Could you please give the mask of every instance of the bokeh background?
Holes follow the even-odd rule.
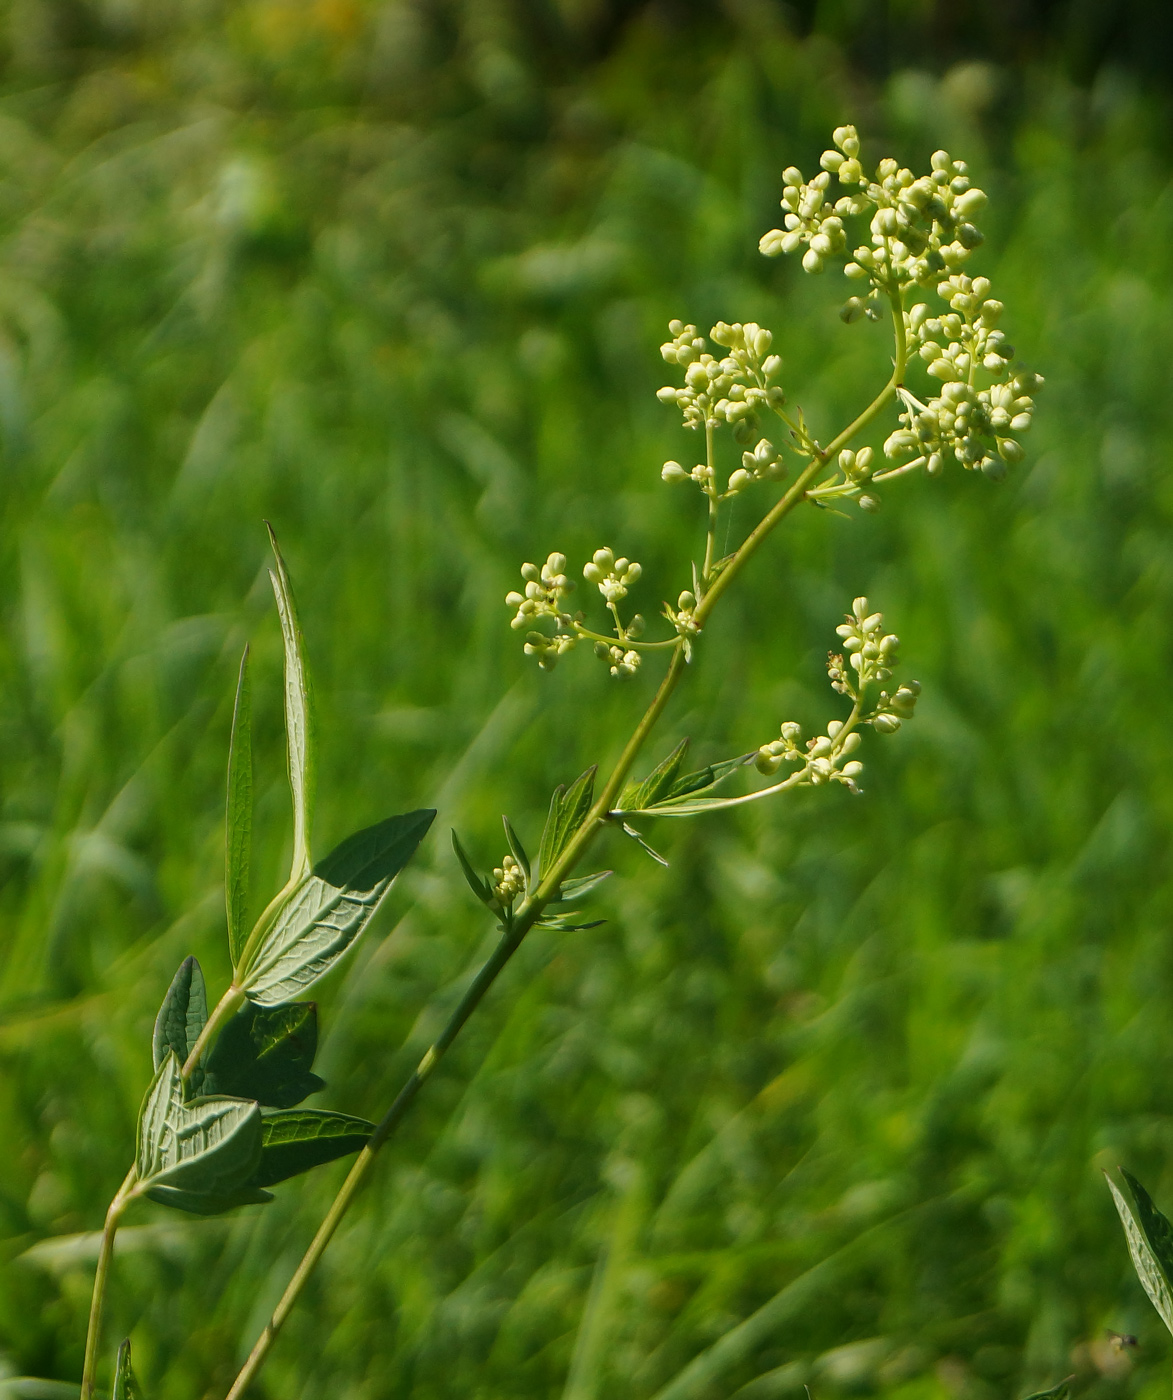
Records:
[[[656,675],[618,686],[585,650],[547,677],[523,658],[502,600],[522,560],[610,545],[645,564],[636,602],[648,615],[686,584],[700,524],[692,493],[660,485],[659,464],[696,446],[654,398],[667,320],[757,319],[774,328],[788,392],[822,431],[852,415],[887,373],[885,329],[838,321],[845,284],[758,257],[788,163],[812,170],[834,124],[856,121],[870,156],[923,162],[940,145],[967,159],[993,200],[975,267],[992,277],[1020,355],[1047,376],[1025,464],[1001,487],[960,473],[890,489],[879,517],[810,512],[787,523],[719,615],[650,755],[689,734],[701,759],[745,751],[790,718],[820,724],[838,712],[821,666],[842,611],[863,591],[883,608],[925,693],[915,723],[867,746],[864,797],[823,790],[655,832],[669,871],[616,837],[594,932],[533,935],[380,1165],[282,1339],[255,1394],[280,1400],[762,1400],[880,1394],[908,1400],[996,1400],[1073,1376],[1079,1398],[1168,1394],[1169,1340],[1133,1277],[1100,1168],[1123,1161],[1173,1207],[1173,630],[1171,8],[1165,3],[725,0],[12,0],[4,7],[0,112],[0,1373],[77,1382],[97,1229],[130,1155],[154,1012],[178,961],[196,952],[217,992],[228,974],[222,902],[222,790],[231,690],[244,641],[255,649],[258,768],[256,908],[279,883],[291,840],[280,712],[280,642],[267,582],[263,517],[275,522],[295,579],[316,677],[323,747],[317,849],[392,811],[438,806],[436,829],[357,956],[322,989],[324,1104],[377,1118],[487,945],[491,931],[460,881],[445,834],[455,824],[481,863],[499,863],[503,810],[535,845],[552,785],[615,756]],[[339,1164],[282,1188],[275,1205],[204,1223],[145,1206],[120,1236],[105,1353],[129,1333],[150,1400],[221,1398],[345,1169]],[[1135,1353],[1116,1353],[1105,1328],[1137,1335]]]

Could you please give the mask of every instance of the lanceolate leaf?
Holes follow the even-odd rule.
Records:
[[[169,1049],[147,1093],[139,1117],[137,1151],[138,1180],[145,1187],[159,1185],[209,1195],[226,1195],[246,1184],[259,1164],[261,1151],[261,1123],[259,1107],[255,1102],[225,1097],[200,1098],[185,1104],[179,1061]]]
[[[132,1370],[130,1340],[126,1339],[120,1345],[117,1358],[113,1396],[113,1400],[142,1400],[142,1394]]]
[[[1134,1268],[1145,1290],[1169,1331],[1173,1334],[1173,1226],[1156,1208],[1144,1188],[1129,1172],[1121,1170],[1135,1201],[1135,1211],[1109,1176],[1105,1175],[1122,1223]]]
[[[1065,1400],[1069,1392],[1070,1384],[1075,1376],[1069,1376],[1050,1389],[1035,1393],[1027,1397],[1026,1400]]]
[[[353,835],[327,856],[290,896],[238,984],[255,1003],[270,1007],[293,1000],[324,975],[363,932],[397,875],[416,850],[436,814],[431,810],[421,810],[390,818]]]
[[[585,876],[571,878],[564,881],[561,886],[557,902],[567,903],[584,897],[604,882],[614,872],[607,870]]]
[[[295,1109],[267,1115],[262,1119],[263,1147],[261,1162],[251,1185],[270,1186],[340,1157],[361,1150],[376,1126],[364,1119],[333,1112]]]
[[[757,751],[717,763],[677,779],[669,786],[663,796],[639,809],[623,809],[621,816],[647,815],[677,817],[697,815],[714,807],[724,805],[725,799],[708,798],[700,795],[711,790],[740,768],[752,762]]]
[[[467,883],[474,894],[482,903],[489,907],[493,907],[494,899],[488,880],[478,874],[470,861],[456,833],[453,829],[451,835],[453,848],[460,864]]]
[[[227,781],[225,890],[230,953],[234,969],[238,966],[248,933],[248,906],[253,794],[253,780],[251,742],[251,689],[249,677],[249,650],[246,646],[240,665],[232,723]]]
[[[315,764],[313,722],[310,684],[304,644],[290,580],[272,527],[266,524],[277,567],[270,575],[279,613],[285,654],[285,709],[289,774],[294,810],[294,848],[290,880],[295,881],[308,874],[311,862],[309,845],[314,791]]]
[[[625,789],[620,799],[619,810],[627,812],[642,810],[666,795],[675,780],[689,748],[690,740],[686,737],[671,752],[642,782],[631,785]]]
[[[318,1034],[316,1004],[310,1001],[263,1008],[249,1002],[224,1026],[204,1066],[203,1093],[257,1100],[263,1106],[288,1109],[324,1087],[324,1081],[310,1071],[316,1054]]]
[[[549,872],[584,820],[591,807],[596,768],[592,765],[568,789],[560,785],[553,793],[546,824],[542,836],[539,854],[539,873],[542,878]]]
[[[188,956],[180,966],[166,994],[155,1021],[152,1046],[154,1067],[158,1070],[169,1052],[173,1052],[182,1066],[191,1053],[208,1018],[205,982],[200,965],[194,956]],[[188,1093],[199,1093],[202,1089],[202,1070],[197,1066],[189,1080]]]
[[[531,877],[531,866],[529,858],[517,834],[507,816],[503,816],[502,818],[507,841],[513,856],[523,873],[528,891]]]

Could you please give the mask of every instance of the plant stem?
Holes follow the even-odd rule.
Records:
[[[81,1390],[81,1400],[91,1400],[94,1394],[98,1351],[105,1297],[115,1237],[120,1219],[128,1201],[137,1177],[137,1166],[132,1166],[110,1205],[107,1212],[98,1256],[87,1333]]]
[[[436,1041],[429,1047],[357,1158],[269,1320],[225,1399],[240,1400],[263,1364],[277,1336],[375,1160],[377,1152],[396,1129],[423,1086],[532,927],[601,830],[610,823],[610,813],[641,748],[664,711],[687,666],[682,639],[676,643],[668,668],[653,698],[582,823],[549,871],[543,873],[537,888],[522,901],[493,952],[475,976]],[[903,314],[898,293],[892,296],[896,336],[896,356],[892,378],[872,403],[825,448],[815,452],[810,463],[744,542],[707,589],[694,614],[699,627],[708,616],[727,587],[776,526],[805,498],[808,486],[830,458],[875,418],[902,383],[906,362]],[[714,531],[711,499],[705,574],[710,569]]]
[[[246,999],[246,994],[233,984],[220,1000],[202,1029],[198,1038],[181,1070],[181,1075],[184,1080],[189,1079],[197,1065],[204,1050],[226,1021],[234,1015]]]

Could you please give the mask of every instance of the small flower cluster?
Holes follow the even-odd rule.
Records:
[[[752,450],[742,452],[742,466],[731,473],[724,496],[736,495],[754,482],[779,480],[786,475],[786,466],[779,452],[768,439],[762,438]]]
[[[685,368],[685,387],[664,386],[656,395],[662,403],[679,406],[686,426],[697,430],[725,423],[731,427],[737,442],[752,442],[760,409],[781,407],[785,400],[782,391],[773,381],[781,367],[780,357],[769,352],[773,334],[754,323],[728,325],[720,321],[710,332],[713,342],[729,352],[719,359],[707,351],[705,339],[698,334],[696,326],[673,320],[668,327],[674,338],[660,347],[665,361]],[[667,463],[662,474],[665,480],[697,479],[710,492],[713,484],[673,463]]]
[[[874,453],[872,448],[866,447],[857,450],[843,449],[838,455],[839,476],[809,491],[808,498],[819,502],[833,499],[854,498],[859,507],[866,512],[873,513],[880,508],[879,498],[862,490],[872,476]]]
[[[1025,368],[1010,372],[1014,349],[998,326],[1003,304],[989,297],[989,279],[958,274],[943,281],[937,291],[949,303],[949,313],[933,317],[928,306],[919,302],[906,315],[906,330],[933,378],[943,382],[940,394],[923,403],[904,390],[901,396],[905,406],[900,425],[885,442],[885,455],[894,460],[917,453],[906,467],[924,466],[930,475],[940,474],[949,455],[968,469],[977,468],[997,480],[1004,476],[1007,465],[1021,461],[1025,451],[1011,434],[1027,431],[1033,419],[1034,396],[1043,378]],[[978,366],[995,379],[988,388],[976,388],[975,377]]]
[[[596,585],[609,607],[626,597],[629,588],[641,578],[642,570],[641,564],[622,558],[616,559],[611,548],[602,548],[595,552],[591,562],[584,566],[583,573],[586,580]]]
[[[502,866],[494,869],[492,873],[492,895],[502,909],[510,907],[518,895],[525,891],[525,876],[517,860],[511,855],[506,855],[503,859]]]
[[[849,656],[849,665],[856,673],[858,680],[857,687],[847,693],[860,694],[864,686],[873,681],[882,681],[890,677],[897,658],[899,639],[896,634],[884,634],[882,613],[868,613],[868,601],[864,596],[853,600],[853,611],[836,630]],[[842,681],[842,677],[832,677],[833,682]]]
[[[633,649],[625,649],[621,646],[597,642],[594,649],[597,656],[609,664],[610,674],[617,679],[629,679],[635,675],[641,665],[641,657],[639,652]]]
[[[914,284],[929,286],[963,265],[984,237],[972,221],[988,201],[984,192],[972,186],[965,162],[953,160],[945,150],[933,153],[930,174],[918,177],[889,157],[879,163],[874,180],[868,179],[859,160],[860,142],[854,126],[843,126],[833,132],[834,149],[822,153],[822,172],[808,182],[794,166],[784,172],[784,229],[773,229],[761,238],[760,251],[768,257],[804,249],[803,266],[809,273],[823,272],[827,259],[847,252],[844,219],[872,211],[870,244],[856,248],[844,270],[849,277],[872,280],[872,296]],[[829,192],[832,175],[852,191],[831,202]]]
[[[678,635],[684,639],[684,652],[686,661],[691,661],[692,649],[692,639],[698,635],[699,631],[694,615],[699,602],[696,596],[691,590],[684,590],[679,595],[676,610],[665,602],[664,615],[672,624]]]
[[[830,721],[825,735],[809,739],[804,748],[798,747],[802,732],[800,724],[788,722],[781,725],[781,737],[760,747],[754,764],[763,775],[773,775],[784,762],[805,765],[796,772],[797,784],[821,785],[830,782],[839,782],[858,795],[859,789],[855,780],[863,770],[863,763],[849,757],[861,744],[861,736],[856,729],[847,730],[841,721]]]
[[[521,572],[525,585],[524,593],[512,591],[506,595],[505,603],[517,611],[510,624],[514,630],[529,627],[524,648],[525,655],[536,656],[542,669],[552,670],[560,656],[574,647],[579,639],[575,631],[575,619],[565,610],[564,601],[576,585],[566,574],[567,561],[565,555],[554,551],[540,568],[532,563],[523,564]]]

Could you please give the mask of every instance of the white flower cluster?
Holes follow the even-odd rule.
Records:
[[[752,442],[759,409],[781,407],[785,400],[781,389],[772,382],[781,368],[780,357],[769,352],[773,333],[753,323],[729,325],[720,321],[711,331],[712,341],[729,352],[719,359],[706,350],[706,340],[698,334],[696,326],[673,320],[668,327],[674,338],[660,347],[665,361],[685,368],[685,387],[666,386],[657,391],[660,402],[680,407],[686,426],[697,430],[723,423],[730,425],[738,442]],[[673,463],[667,463],[662,474],[666,480],[702,479]]]
[[[870,244],[856,248],[844,271],[850,278],[871,278],[875,289],[883,292],[913,283],[928,287],[964,264],[984,237],[972,221],[988,201],[984,192],[971,185],[965,161],[955,161],[942,149],[932,155],[930,174],[918,177],[889,157],[880,162],[874,180],[868,179],[859,160],[860,142],[854,126],[843,126],[833,132],[834,149],[823,152],[821,173],[808,182],[794,166],[784,172],[784,229],[771,230],[760,240],[760,250],[768,257],[805,248],[803,266],[810,273],[823,272],[827,259],[847,250],[844,219],[872,211]],[[828,197],[832,175],[853,191],[833,201]]]
[[[855,793],[859,791],[855,780],[863,770],[863,763],[849,757],[860,745],[861,737],[857,730],[844,731],[844,724],[838,720],[828,723],[826,735],[808,739],[805,748],[798,747],[802,732],[800,724],[788,722],[781,725],[781,738],[761,746],[755,759],[755,765],[760,773],[771,776],[785,762],[805,765],[798,772],[798,784],[820,785],[837,780]]]
[[[626,597],[629,588],[641,578],[642,568],[640,564],[622,557],[616,559],[612,549],[604,547],[596,551],[591,562],[584,566],[583,573],[587,581],[596,585],[609,606],[614,604]]]
[[[506,855],[503,859],[502,866],[494,869],[492,873],[493,884],[492,889],[493,897],[502,908],[508,908],[525,888],[525,877],[520,865],[512,855]]]
[[[629,679],[635,675],[641,665],[641,655],[637,650],[625,648],[619,645],[611,645],[601,642],[597,642],[594,649],[597,656],[609,664],[610,674],[617,679]]]
[[[852,612],[836,629],[837,635],[843,639],[844,650],[849,654],[849,664],[858,676],[857,695],[868,682],[885,680],[890,677],[897,658],[899,639],[895,634],[885,634],[883,630],[883,618],[880,612],[869,613],[867,597],[854,599]]]
[[[779,452],[768,439],[762,438],[753,449],[742,452],[742,466],[731,473],[725,493],[726,497],[736,495],[754,482],[779,480],[786,475],[786,466]]]
[[[664,615],[672,624],[678,635],[684,639],[684,651],[686,660],[691,660],[692,648],[692,639],[698,635],[699,631],[694,615],[699,602],[696,596],[691,590],[684,590],[679,594],[677,606],[674,610],[670,604],[664,604]]]
[[[512,591],[506,595],[505,603],[517,611],[510,625],[514,630],[529,627],[524,648],[525,655],[536,656],[542,669],[552,670],[560,656],[574,647],[579,639],[574,629],[574,620],[564,607],[565,599],[576,586],[566,573],[567,561],[565,555],[554,551],[540,568],[532,563],[523,564],[521,572],[525,585],[524,593]]]
[[[893,460],[915,454],[908,467],[924,466],[931,476],[940,473],[949,455],[968,469],[978,468],[996,480],[1005,475],[1007,465],[1021,462],[1025,451],[1011,433],[1024,433],[1031,425],[1034,407],[1033,393],[1042,385],[1042,377],[1025,369],[1010,372],[1014,349],[998,326],[1003,304],[989,297],[990,281],[958,274],[942,281],[937,290],[951,308],[944,316],[932,316],[928,306],[919,302],[905,315],[909,341],[916,345],[931,377],[943,382],[940,394],[923,403],[905,390],[901,395],[905,407],[898,427],[885,442],[885,455]],[[995,380],[988,387],[978,388],[975,381],[979,367]]]

